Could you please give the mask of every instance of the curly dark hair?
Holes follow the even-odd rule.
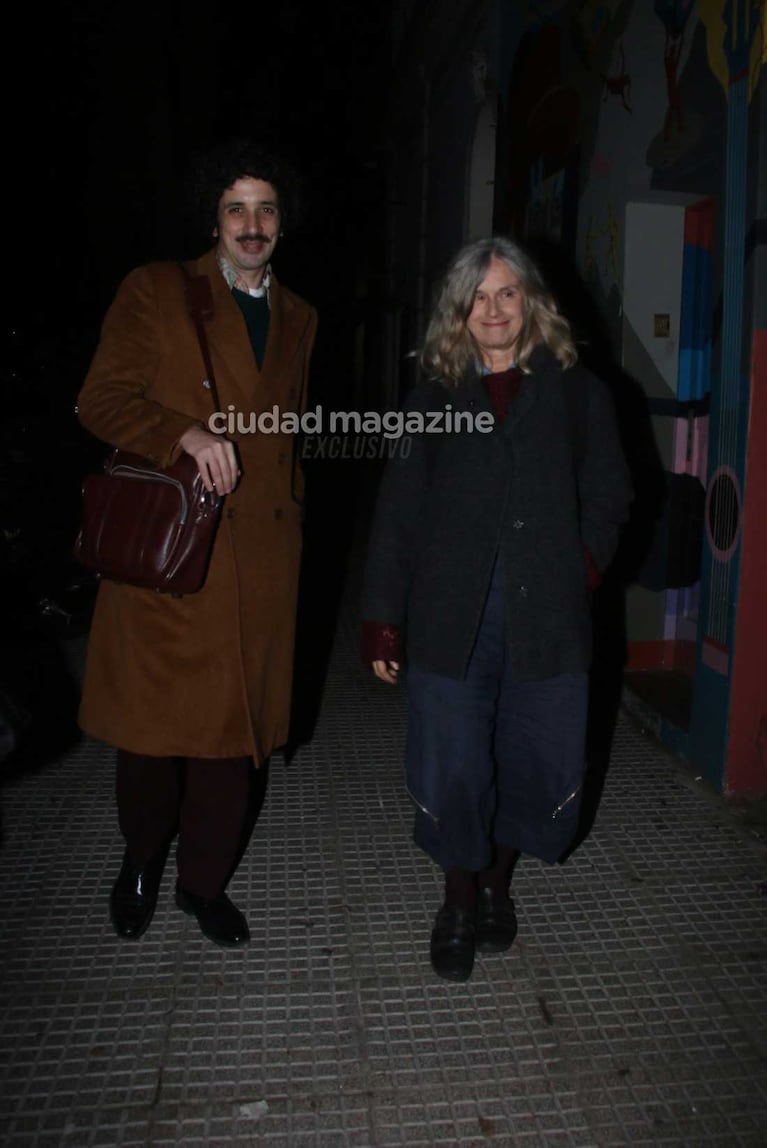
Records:
[[[277,191],[280,210],[281,228],[295,228],[300,221],[301,209],[298,176],[291,163],[282,156],[247,138],[238,138],[212,147],[194,162],[187,183],[190,219],[196,231],[209,238],[217,222],[218,206],[222,193],[240,178],[249,177],[270,183]]]

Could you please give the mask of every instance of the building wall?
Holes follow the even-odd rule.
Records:
[[[395,73],[397,77],[397,96],[392,111],[390,154],[391,257],[391,293],[396,305],[401,354],[396,379],[384,386],[388,395],[400,395],[414,381],[416,371],[413,355],[422,338],[435,286],[449,259],[468,235],[472,153],[477,122],[488,99],[497,100],[497,89],[491,75],[498,46],[498,7],[490,0],[453,0],[449,3],[424,2],[399,4]]]
[[[640,668],[684,669],[695,684],[690,728],[675,743],[721,789],[766,788],[767,704],[753,678],[764,680],[762,644],[751,621],[765,620],[757,586],[764,581],[763,475],[767,428],[759,386],[765,369],[764,292],[757,272],[764,238],[764,4],[759,0],[551,0],[488,4],[470,25],[453,4],[452,20],[462,35],[446,35],[438,4],[413,5],[421,36],[407,40],[412,68],[420,68],[417,114],[399,109],[420,139],[420,211],[413,211],[413,160],[400,158],[400,190],[411,181],[398,209],[404,213],[396,257],[402,306],[412,311],[408,334],[417,343],[434,281],[450,255],[476,230],[470,199],[476,178],[478,128],[497,107],[493,227],[532,244],[584,344],[582,355],[606,376],[615,396],[638,492],[633,520],[616,567],[626,583],[628,663]]]
[[[762,81],[752,102],[750,161],[751,182],[745,267],[747,292],[746,313],[753,316],[753,334],[750,341],[751,377],[746,465],[741,573],[736,628],[725,777],[727,788],[733,792],[767,792],[767,593],[767,391],[767,92]]]

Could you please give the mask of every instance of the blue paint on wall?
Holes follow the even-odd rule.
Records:
[[[681,401],[701,400],[711,389],[711,354],[712,350],[711,319],[713,308],[713,265],[711,251],[692,243],[685,243],[682,282],[682,305],[677,397]]]

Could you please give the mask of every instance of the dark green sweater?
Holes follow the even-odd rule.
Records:
[[[250,340],[259,369],[262,367],[267,341],[269,322],[269,306],[265,295],[260,297],[254,296],[233,287],[232,294],[242,312],[245,319]]]

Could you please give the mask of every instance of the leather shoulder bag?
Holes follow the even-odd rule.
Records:
[[[195,593],[203,586],[225,497],[206,491],[193,456],[184,452],[172,465],[161,469],[142,456],[115,448],[105,463],[104,473],[85,477],[82,488],[82,524],[75,543],[76,559],[101,577],[177,596]],[[212,316],[212,298],[208,277],[192,277],[182,264],[186,304],[195,327],[205,366],[214,412],[220,404],[203,320]]]

